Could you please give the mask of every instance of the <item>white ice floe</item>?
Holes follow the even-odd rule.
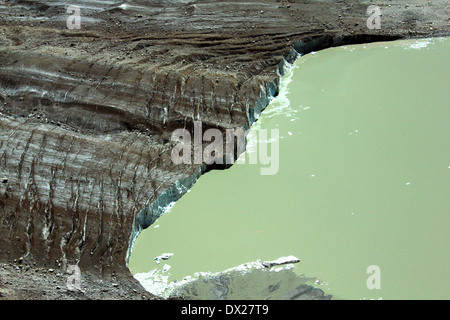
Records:
[[[164,253],[159,256],[154,258],[157,264],[159,264],[161,260],[167,260],[171,258],[174,254],[172,253]]]
[[[299,261],[301,260],[296,257],[291,255],[292,256],[282,257],[272,261],[268,261],[262,262],[262,265],[266,267],[269,267],[283,265],[288,264],[301,262]]]

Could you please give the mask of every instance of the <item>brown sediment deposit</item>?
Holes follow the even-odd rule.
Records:
[[[450,31],[450,9],[447,1],[379,1],[381,29],[368,29],[367,1],[225,1],[96,1],[0,1],[0,264],[0,299],[40,299],[48,297],[65,299],[156,298],[146,293],[128,270],[127,261],[131,245],[139,230],[149,225],[164,205],[179,198],[207,168],[200,165],[175,165],[171,160],[171,133],[178,128],[192,128],[194,121],[202,121],[203,128],[248,128],[278,91],[279,81],[287,62],[291,62],[300,54],[339,45],[412,38],[448,36]],[[65,265],[78,265],[83,275],[85,293],[56,289],[54,284],[64,278]],[[69,5],[79,5],[81,16],[81,29],[68,29],[66,22],[70,15],[66,10]]]

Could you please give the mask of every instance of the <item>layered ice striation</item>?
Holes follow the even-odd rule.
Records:
[[[192,175],[186,178],[179,180],[163,193],[153,202],[148,206],[142,209],[136,216],[134,220],[132,233],[130,238],[130,242],[126,260],[128,265],[133,245],[135,241],[143,229],[144,230],[154,223],[157,219],[170,210],[177,200],[181,198],[194,184],[206,169],[206,166],[200,166],[198,170]]]

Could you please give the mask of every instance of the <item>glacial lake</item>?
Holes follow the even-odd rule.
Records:
[[[297,60],[283,78],[279,96],[266,108],[251,129],[255,131],[279,129],[279,169],[275,175],[261,175],[263,164],[237,163],[228,170],[208,172],[167,212],[136,239],[128,266],[134,275],[155,270],[166,275],[170,282],[198,272],[217,272],[248,262],[259,260],[272,260],[292,254],[302,260],[293,267],[296,275],[309,278],[309,283],[338,299],[450,299],[449,244],[450,210],[450,38],[434,38],[337,47],[305,55]],[[378,268],[377,288],[369,288],[368,279],[373,275],[371,266]],[[241,158],[257,151],[258,141],[250,141],[247,150]],[[164,253],[173,253],[172,257],[157,264],[154,258]]]

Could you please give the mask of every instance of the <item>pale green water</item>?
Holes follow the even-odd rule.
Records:
[[[217,272],[256,259],[269,260],[293,254],[302,260],[295,268],[296,274],[319,279],[318,287],[337,298],[350,299],[450,299],[449,263],[450,163],[449,125],[450,115],[449,58],[450,38],[443,38],[333,48],[305,56],[297,60],[293,69],[283,79],[284,86],[279,97],[264,111],[254,129],[280,129],[280,153],[278,174],[270,176],[260,175],[260,165],[237,164],[228,170],[211,172],[201,177],[191,190],[177,202],[173,208],[139,236],[134,246],[129,267],[133,273],[146,272],[169,263],[170,280],[179,279],[199,271]],[[379,265],[381,272],[381,289],[368,290],[366,268],[371,265]],[[157,265],[153,258],[165,252],[175,253],[172,258]]]

